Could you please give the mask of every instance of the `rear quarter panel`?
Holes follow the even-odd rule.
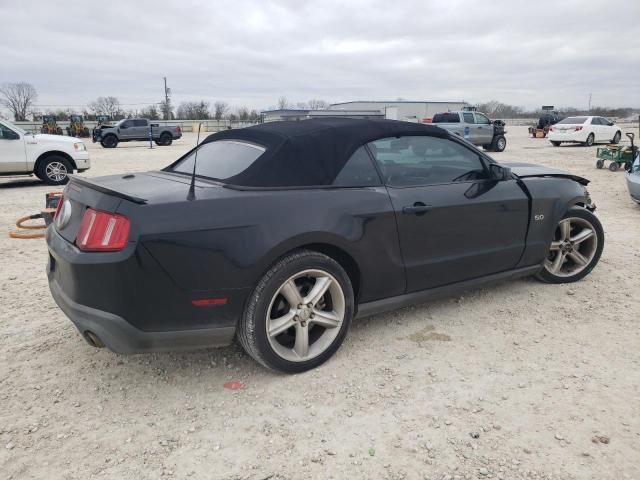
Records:
[[[215,198],[161,205],[133,205],[125,201],[118,210],[130,217],[140,230],[139,240],[180,288],[191,291],[253,288],[259,279],[278,258],[290,251],[311,244],[327,244],[341,249],[353,258],[359,267],[361,284],[360,302],[404,293],[405,281],[396,228],[395,217],[388,194],[383,187],[262,191],[242,191],[220,188],[211,193]]]

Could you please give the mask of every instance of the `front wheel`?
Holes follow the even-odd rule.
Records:
[[[580,280],[593,270],[600,258],[604,245],[604,233],[601,223],[593,213],[581,207],[572,207],[566,213],[555,228],[554,235],[550,245],[548,254],[542,269],[536,276],[540,280],[549,283],[571,283]]]
[[[237,337],[239,342],[250,356],[266,367],[288,373],[299,373],[316,367],[328,360],[339,348],[346,335],[354,313],[354,295],[350,279],[340,264],[331,258],[318,252],[304,250],[285,255],[261,279],[250,297],[243,316],[239,323]]]
[[[551,144],[555,147],[559,147],[561,144],[561,142],[557,141],[551,141]]]
[[[612,140],[612,144],[617,144],[620,142],[621,136],[621,132],[619,131],[618,130]]]
[[[616,162],[614,161],[609,164],[609,170],[613,172],[616,172],[619,168],[619,164]]]
[[[505,150],[507,142],[505,137],[501,135],[494,137],[493,141],[491,146],[493,151],[497,152],[501,152]]]
[[[36,176],[49,185],[62,185],[68,183],[69,179],[68,175],[74,170],[68,160],[62,157],[56,156],[50,156],[39,164],[36,171]]]
[[[108,135],[101,140],[101,144],[103,148],[116,148],[118,144],[118,138],[114,135]]]

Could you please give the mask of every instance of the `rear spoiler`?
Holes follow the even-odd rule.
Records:
[[[73,174],[68,174],[70,182],[82,186],[88,187],[95,190],[130,201],[139,204],[147,204],[147,199],[125,193],[105,186],[95,181]]]

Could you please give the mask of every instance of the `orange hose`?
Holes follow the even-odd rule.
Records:
[[[21,229],[26,230],[39,230],[46,229],[46,225],[24,225],[23,223],[29,220],[42,217],[42,215],[31,215],[19,218],[16,222],[16,226]],[[46,235],[42,232],[37,232],[29,233],[31,232],[10,231],[8,235],[12,238],[23,239],[42,238]]]

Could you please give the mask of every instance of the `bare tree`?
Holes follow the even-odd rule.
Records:
[[[96,115],[106,115],[113,119],[114,119],[122,114],[121,107],[119,100],[116,97],[111,96],[107,97],[98,97],[95,101],[90,103],[89,106],[90,110]]]
[[[203,100],[197,102],[185,102],[181,103],[177,110],[177,118],[180,119],[206,120],[210,118],[209,103]]]
[[[282,97],[279,97],[277,104],[279,110],[287,109],[289,108],[289,104],[288,99],[284,96],[280,96]]]
[[[146,118],[150,120],[159,120],[160,118],[160,114],[156,105],[150,105],[150,106],[143,108],[140,113],[142,117]]]
[[[229,110],[229,106],[226,102],[222,101],[218,101],[214,103],[214,118],[217,120],[221,120]]]
[[[328,108],[329,104],[327,101],[319,99],[312,99],[307,102],[307,104],[309,109],[312,110],[323,110]]]
[[[0,103],[9,109],[13,114],[16,121],[25,121],[30,108],[37,98],[37,91],[32,85],[26,82],[18,82],[16,83],[8,83],[0,87]]]

